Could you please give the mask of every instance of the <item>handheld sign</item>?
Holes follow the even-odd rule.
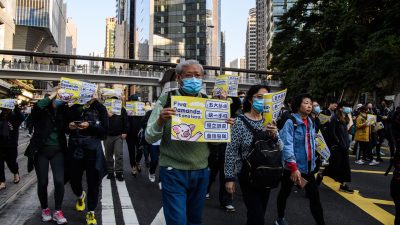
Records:
[[[318,117],[320,120],[321,125],[323,125],[328,122],[330,121],[331,117],[332,116],[328,116],[323,114],[319,114]]]
[[[284,104],[285,96],[286,98],[287,88],[283,90],[278,92],[264,94],[263,99],[264,97],[264,111],[263,113],[264,121],[263,125],[266,126],[267,124],[277,120],[280,111]]]
[[[214,92],[214,96],[224,95],[233,97],[237,97],[238,92],[239,76],[233,75],[221,75],[217,77],[216,78],[213,94]]]
[[[121,115],[122,105],[122,101],[118,99],[107,99],[106,101],[105,99],[104,105],[107,109],[107,110],[113,114],[117,115]]]
[[[117,97],[119,99],[123,98],[122,97],[122,90],[120,89],[113,89],[107,88],[103,88],[101,89],[102,95],[103,96],[107,98]]]
[[[331,154],[329,149],[327,145],[321,132],[322,131],[319,131],[316,136],[316,149],[319,154],[320,154],[323,159],[328,160]]]
[[[65,99],[69,102],[75,104],[84,104],[91,100],[96,92],[97,90],[97,85],[95,84],[90,83],[77,80],[68,78],[62,77],[60,83],[61,88],[59,92],[59,96],[61,93],[61,99]]]
[[[128,116],[144,116],[146,112],[145,111],[145,103],[141,102],[133,101],[129,101],[131,102],[126,102],[126,108]]]
[[[15,106],[15,105],[17,101],[16,99],[0,99],[0,108],[2,108],[14,110]]]

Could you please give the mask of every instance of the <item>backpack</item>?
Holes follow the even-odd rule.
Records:
[[[277,126],[278,130],[281,130],[284,126],[287,120],[292,118],[293,117],[291,112],[288,110],[283,110],[285,111],[281,111],[276,122],[277,122]],[[294,119],[293,121],[295,121]]]
[[[269,139],[264,131],[259,130],[255,129],[241,114],[241,119],[248,129],[252,132],[253,136],[253,140],[250,149],[249,153],[243,159],[243,163],[242,174],[247,177],[250,183],[253,187],[258,188],[264,189],[265,188],[270,189],[275,188],[279,185],[283,173],[282,156],[282,152],[279,148],[277,144],[275,144],[273,140]]]

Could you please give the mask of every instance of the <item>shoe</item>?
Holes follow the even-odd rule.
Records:
[[[14,184],[18,184],[20,181],[20,177],[18,173],[17,173],[15,174],[14,175],[14,181],[13,182]]]
[[[383,159],[379,157],[379,158],[376,159],[376,161],[381,162],[383,162]]]
[[[323,160],[322,162],[322,166],[325,167],[329,165],[329,162],[327,160]]]
[[[369,164],[371,166],[379,165],[381,163],[377,162],[374,158]]]
[[[381,151],[380,154],[380,156],[386,156],[386,154],[385,153]]]
[[[97,220],[95,218],[95,214],[92,212],[88,212],[86,216],[86,219],[87,225],[97,225]]]
[[[150,182],[154,183],[155,181],[155,174],[153,174],[149,173],[149,178]]]
[[[236,210],[234,206],[232,205],[227,205],[222,208],[224,208],[226,212],[235,212]]]
[[[42,211],[42,215],[41,215],[43,223],[44,222],[48,222],[52,220],[52,218],[51,213],[49,208],[44,209]]]
[[[114,179],[115,178],[114,173],[108,173],[107,178],[108,179]]]
[[[85,203],[86,193],[84,190],[82,193],[82,196],[78,198],[76,203],[75,207],[78,212],[81,212],[85,210]]]
[[[27,134],[27,137],[31,138],[33,136],[31,134]]]
[[[6,183],[4,182],[0,182],[0,190],[6,189]]]
[[[117,173],[116,176],[117,180],[121,182],[124,181],[124,177],[122,173]]]
[[[275,221],[275,225],[288,225],[288,224],[285,218],[280,218]]]
[[[360,165],[364,165],[366,163],[361,159],[356,161],[355,162],[355,163]]]
[[[323,177],[321,173],[318,173],[316,179],[316,183],[319,187],[320,186],[323,179]]]
[[[150,163],[147,161],[145,162],[146,168],[150,168]]]
[[[131,174],[132,172],[132,175],[136,177],[138,172],[137,173],[137,169],[136,166],[133,166],[132,169]]]
[[[62,211],[60,209],[59,211],[55,211],[53,215],[53,221],[57,222],[57,224],[66,224],[67,222],[66,218],[64,216]]]
[[[162,185],[160,181],[158,184],[160,190],[162,190]]]
[[[340,185],[339,191],[346,192],[346,193],[353,194],[354,192],[355,191],[351,189],[347,186],[349,185]]]
[[[210,199],[210,194],[208,192],[206,195],[206,199]]]
[[[141,164],[139,162],[136,167],[137,167],[138,174],[139,173],[141,173]]]

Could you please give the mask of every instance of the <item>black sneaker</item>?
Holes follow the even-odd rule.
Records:
[[[107,178],[108,179],[114,179],[115,178],[114,173],[108,173]]]
[[[318,173],[316,179],[316,183],[319,187],[320,186],[323,179],[323,178],[322,174]]]
[[[117,180],[122,182],[123,180],[124,182],[124,178],[122,173],[117,173],[116,176]]]
[[[355,191],[351,189],[347,186],[349,185],[340,185],[339,191],[346,192],[346,193],[353,194],[354,192]]]
[[[383,159],[379,157],[376,159],[376,161],[381,162],[383,162]]]

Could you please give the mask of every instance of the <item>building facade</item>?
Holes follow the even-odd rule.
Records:
[[[64,53],[71,55],[76,55],[77,51],[77,28],[72,18],[67,18],[66,31],[66,52]],[[70,60],[70,65],[75,65],[75,60]]]
[[[15,27],[14,18],[16,5],[14,0],[0,0],[0,49],[2,49],[9,50],[13,48],[13,43],[15,32]],[[11,56],[2,56],[2,59],[9,60],[11,59]]]
[[[106,20],[106,42],[104,54],[105,57],[109,57],[111,58],[115,57],[115,37],[116,21],[116,17],[107,17]],[[109,69],[113,67],[114,66],[113,63],[107,62],[106,61],[105,69]]]
[[[257,21],[256,8],[252,8],[251,10],[250,8],[249,15],[247,21],[246,42],[246,59],[245,57],[246,63],[246,69],[255,70],[257,69]]]
[[[239,57],[241,58],[237,58],[230,62],[230,68],[246,69],[246,58],[244,57]]]

